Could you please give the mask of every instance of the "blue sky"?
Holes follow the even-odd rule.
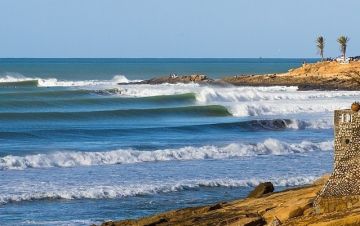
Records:
[[[317,35],[321,34],[325,36],[327,42],[325,56],[335,56],[340,55],[336,39],[341,34],[348,35],[351,39],[348,49],[349,55],[360,55],[360,0],[354,0],[270,0],[179,0],[0,0],[0,57],[261,57],[317,57],[314,41]]]

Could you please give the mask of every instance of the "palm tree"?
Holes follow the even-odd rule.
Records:
[[[337,40],[337,41],[340,45],[340,50],[341,50],[343,57],[344,62],[346,59],[346,53],[348,41],[351,40],[346,36],[340,36]]]
[[[321,61],[323,61],[324,57],[324,50],[325,44],[325,40],[323,36],[319,36],[316,40],[316,45],[319,53],[321,57]]]

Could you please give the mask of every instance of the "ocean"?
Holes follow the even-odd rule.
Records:
[[[213,78],[236,75],[285,72],[291,68],[300,66],[304,61],[313,63],[317,59],[0,59],[0,225],[82,225],[99,224],[103,221],[141,217],[173,209],[195,206],[243,198],[260,182],[271,181],[277,191],[311,183],[325,173],[331,171],[333,154],[333,110],[349,107],[352,102],[360,99],[360,91],[297,91],[297,87],[243,87],[188,84],[136,85],[126,83],[172,74],[205,74]]]

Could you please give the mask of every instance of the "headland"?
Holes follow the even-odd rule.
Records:
[[[136,83],[138,84],[157,84],[168,83],[172,84],[179,83],[191,83],[223,85],[228,84],[238,86],[297,86],[299,90],[360,90],[360,61],[351,61],[345,65],[335,61],[325,61],[323,62],[308,64],[304,63],[300,68],[291,69],[285,73],[272,74],[250,75],[239,75],[229,76],[219,79],[212,79],[205,75],[194,75],[178,76],[158,77]]]

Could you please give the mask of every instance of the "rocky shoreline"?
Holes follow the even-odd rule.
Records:
[[[278,192],[272,192],[248,198],[227,202],[218,203],[213,205],[175,210],[156,215],[134,220],[112,221],[103,223],[102,226],[124,226],[157,225],[161,226],[170,225],[245,225],[250,226],[273,225],[311,225],[315,226],[346,225],[360,225],[360,208],[356,208],[343,212],[337,212],[325,214],[317,214],[313,206],[313,202],[316,196],[323,186],[329,176],[324,176],[310,185]]]
[[[223,202],[205,206],[180,209],[138,219],[105,222],[101,226],[136,226],[145,225],[149,226],[182,225],[236,225],[257,226],[270,225],[274,226],[283,225],[299,225],[326,226],[349,225],[360,225],[360,207],[355,205],[346,206],[347,208],[341,210],[328,213],[320,213],[314,209],[314,203],[315,199],[324,186],[330,176],[324,176],[312,184],[279,192],[273,192],[274,188],[270,182],[261,184],[253,190],[247,198],[236,200],[229,202]],[[321,62],[314,64],[304,65],[301,67],[282,74],[239,76],[228,77],[218,80],[213,80],[203,75],[181,76],[165,77],[152,79],[140,82],[141,84],[184,83],[215,84],[226,84],[246,86],[298,86],[300,90],[311,90],[315,89],[330,90],[360,90],[360,62],[352,62],[349,64],[340,64],[336,62]],[[335,204],[331,204],[331,209],[336,209]]]
[[[340,64],[337,62],[321,62],[313,64],[305,64],[299,68],[289,70],[287,73],[275,74],[253,75],[243,75],[227,77],[215,80],[203,75],[171,76],[165,77],[160,77],[129,84],[161,84],[168,83],[172,84],[181,83],[196,83],[201,84],[224,85],[247,86],[297,86],[299,90],[360,90],[360,61],[355,61],[348,64]]]

